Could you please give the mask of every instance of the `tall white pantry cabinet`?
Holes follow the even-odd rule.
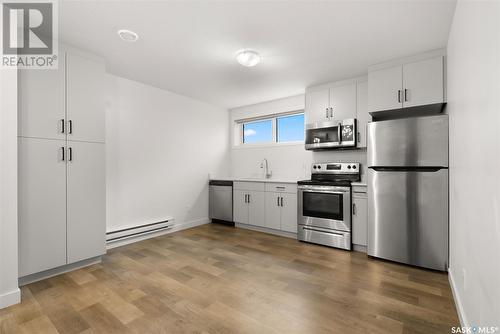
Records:
[[[20,278],[98,257],[105,253],[105,108],[103,92],[105,69],[103,61],[95,56],[73,49],[65,48],[59,52],[59,68],[55,70],[21,70],[19,74],[19,270]]]

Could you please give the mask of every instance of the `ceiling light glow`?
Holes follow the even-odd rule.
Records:
[[[258,64],[261,60],[261,56],[256,51],[250,50],[242,50],[237,53],[236,58],[239,63],[244,66],[248,67],[252,67]]]
[[[139,37],[138,34],[132,31],[124,29],[120,29],[122,30],[118,30],[118,34],[120,38],[124,41],[129,42],[133,42],[137,41]]]

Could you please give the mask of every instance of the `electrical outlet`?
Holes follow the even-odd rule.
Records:
[[[462,270],[462,280],[463,290],[466,291],[466,270],[464,267]]]

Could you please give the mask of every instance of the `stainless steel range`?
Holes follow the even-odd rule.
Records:
[[[360,181],[360,163],[319,163],[312,165],[311,174],[311,180],[298,181],[298,240],[351,250],[351,182]]]

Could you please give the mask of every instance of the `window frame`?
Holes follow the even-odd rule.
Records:
[[[252,119],[248,121],[248,120],[245,121],[240,123],[240,145],[263,145],[275,142],[276,136],[276,119],[274,118],[262,118],[258,119]],[[271,119],[271,128],[272,134],[271,141],[265,141],[253,143],[245,143],[244,140],[244,125],[258,122],[267,121]]]
[[[265,115],[257,117],[250,118],[238,119],[234,121],[235,130],[237,133],[233,147],[236,148],[262,147],[265,146],[276,146],[299,145],[304,145],[305,139],[305,132],[304,135],[304,140],[292,141],[278,142],[277,127],[277,119],[283,117],[297,115],[304,115],[304,133],[305,131],[305,110],[301,109],[291,111],[282,113]],[[265,121],[266,120],[272,120],[272,140],[270,141],[254,143],[244,143],[244,124],[261,121]]]

